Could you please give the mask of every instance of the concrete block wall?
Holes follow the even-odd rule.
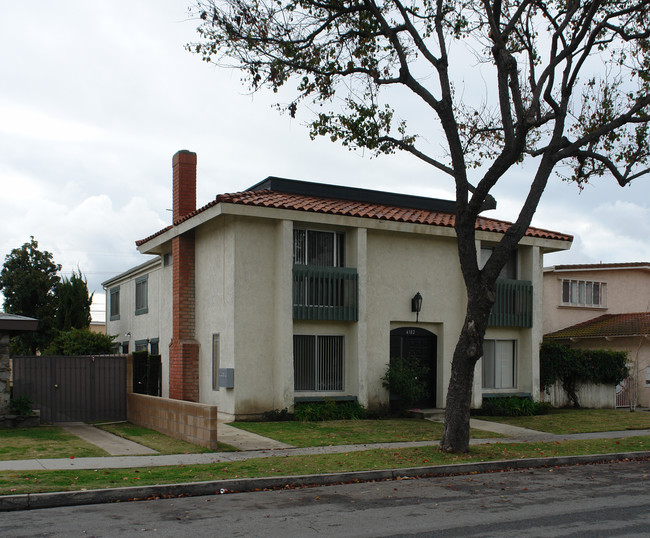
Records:
[[[127,397],[127,420],[132,423],[155,430],[169,436],[213,449],[217,449],[217,406],[131,393]]]

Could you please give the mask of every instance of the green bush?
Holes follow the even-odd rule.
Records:
[[[113,354],[115,346],[114,340],[115,336],[112,336],[93,332],[88,329],[73,329],[69,331],[61,331],[58,335],[52,342],[44,354],[47,355],[58,355],[73,356],[88,355]]]
[[[392,358],[383,377],[381,378],[383,387],[390,390],[391,394],[397,397],[397,404],[400,409],[405,410],[413,406],[413,404],[429,396],[426,380],[430,372],[428,367],[422,366],[412,359]]]
[[[280,410],[276,409],[268,411],[263,413],[262,418],[263,421],[271,422],[290,421],[294,420],[294,416],[290,413],[287,408]]]
[[[482,404],[480,414],[490,416],[527,416],[547,414],[552,406],[545,402],[535,402],[532,398],[528,397],[510,396],[512,397],[500,397],[484,398]]]
[[[627,367],[627,353],[607,350],[584,350],[570,347],[551,342],[543,342],[540,349],[540,381],[542,388],[548,392],[550,387],[559,381],[574,407],[580,407],[577,395],[577,383],[612,384],[617,384],[624,380],[629,374]]]
[[[357,401],[338,401],[331,399],[324,398],[323,401],[315,402],[299,402],[295,404],[294,413],[296,420],[311,422],[333,420],[351,420],[365,418],[366,414],[365,408]]]
[[[10,402],[10,409],[11,413],[21,416],[29,416],[33,414],[33,401],[25,395],[20,397],[11,399]]]

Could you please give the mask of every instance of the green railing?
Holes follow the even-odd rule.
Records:
[[[527,281],[504,279],[498,279],[496,283],[496,298],[488,322],[489,326],[516,327],[532,327],[533,317],[533,287],[531,282]]]
[[[358,321],[358,275],[356,269],[352,268],[294,265],[293,272],[293,318],[305,320]]]

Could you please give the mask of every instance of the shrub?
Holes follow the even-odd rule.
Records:
[[[290,421],[294,420],[294,416],[290,413],[287,408],[280,410],[275,409],[263,413],[262,418],[263,421],[273,422],[286,421]]]
[[[528,397],[510,396],[512,397],[500,397],[484,398],[480,412],[482,415],[493,416],[527,416],[547,414],[552,406],[545,402],[535,402],[532,398]]]
[[[340,401],[324,398],[323,401],[315,402],[297,402],[294,409],[294,415],[297,420],[313,422],[331,420],[351,420],[365,418],[366,414],[365,408],[357,401]]]
[[[13,414],[21,416],[29,416],[33,414],[33,401],[25,395],[20,397],[11,399],[10,402],[10,410]]]
[[[540,380],[543,390],[548,391],[552,385],[559,381],[574,407],[580,407],[576,391],[578,382],[600,384],[618,384],[629,375],[626,365],[627,359],[627,353],[607,350],[586,350],[573,348],[550,342],[543,342],[540,349]]]
[[[115,336],[112,336],[93,332],[88,329],[73,329],[69,331],[61,331],[58,335],[52,342],[44,354],[47,355],[60,355],[71,356],[88,355],[113,354],[115,346],[114,340]]]
[[[390,390],[391,394],[397,398],[397,405],[401,410],[405,410],[413,406],[414,403],[427,397],[429,394],[426,381],[430,371],[428,367],[422,366],[416,361],[412,359],[392,358],[383,377],[381,378],[383,387]]]

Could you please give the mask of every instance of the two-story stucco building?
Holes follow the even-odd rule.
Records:
[[[650,262],[630,262],[626,263],[610,263],[559,265],[544,269],[544,330],[546,339],[582,349],[607,349],[627,352],[631,378],[619,387],[615,396],[602,398],[602,402],[593,405],[612,407],[634,405],[650,407]]]
[[[274,178],[269,178],[242,192],[221,195],[197,210],[196,205],[196,154],[182,150],[173,157],[173,224],[136,243],[139,251],[153,259],[104,283],[107,297],[107,333],[117,335],[125,350],[147,348],[162,355],[163,397],[201,402],[218,406],[220,420],[251,417],[273,409],[292,408],[296,400],[316,397],[355,398],[370,409],[387,405],[390,397],[381,380],[391,357],[406,356],[429,366],[431,397],[420,406],[444,407],[453,351],[466,313],[466,294],[460,270],[454,227],[455,203],[437,199]],[[542,254],[570,248],[571,236],[530,227],[499,282],[497,300],[486,337],[486,355],[477,366],[472,404],[479,407],[485,394],[524,393],[539,397],[538,347],[542,337]],[[477,221],[477,249],[485,258],[510,224],[481,216]],[[422,300],[419,313],[414,297],[419,293]]]

